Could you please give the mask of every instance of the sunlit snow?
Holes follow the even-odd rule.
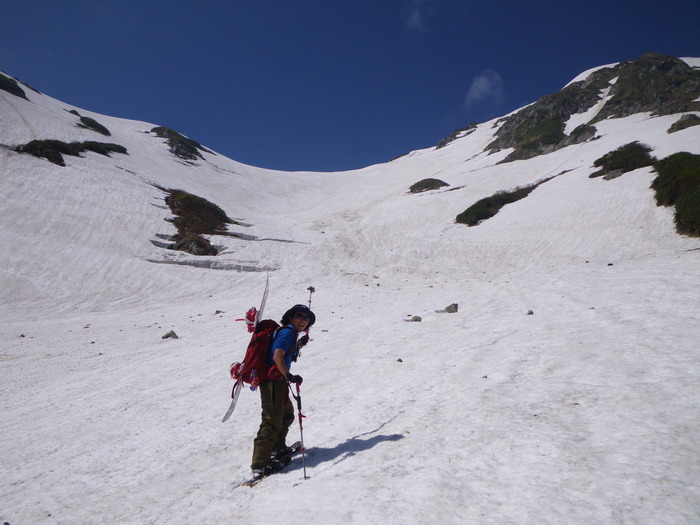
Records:
[[[77,127],[71,106],[27,89],[28,102],[0,90],[0,190],[2,194],[0,296],[0,427],[0,521],[14,525],[34,523],[293,523],[679,524],[700,522],[700,421],[699,396],[700,240],[675,234],[672,209],[656,207],[650,184],[656,174],[646,167],[610,181],[589,178],[595,159],[635,139],[651,146],[658,159],[679,150],[700,154],[700,126],[667,134],[678,116],[635,115],[596,123],[599,139],[525,161],[497,164],[508,152],[486,155],[498,121],[487,122],[442,149],[426,148],[391,162],[345,173],[291,173],[262,170],[205,152],[203,161],[186,162],[171,155],[164,140],[148,132],[155,124],[112,118],[76,108],[111,130],[111,138]],[[277,319],[293,304],[308,301],[308,285],[316,288],[311,305],[319,320],[294,372],[302,375],[307,480],[302,480],[301,457],[286,471],[252,488],[233,488],[249,475],[252,444],[259,422],[259,394],[245,390],[230,421],[221,423],[230,395],[229,363],[242,357],[249,336],[239,318],[260,299],[267,274],[272,284],[266,314]],[[159,247],[175,230],[157,185],[182,189],[212,201],[243,224],[229,229],[258,240],[214,236],[211,243],[226,247],[220,256],[199,258]],[[67,168],[10,150],[15,145],[42,138],[112,142],[126,146],[128,155],[66,157]],[[455,216],[481,197],[548,179],[553,179],[475,228],[454,224]],[[408,187],[429,176],[447,182],[450,188],[410,195]],[[224,268],[246,267],[257,272],[193,267],[192,262]],[[459,304],[458,313],[438,313],[451,303]],[[161,339],[172,329],[179,339]],[[299,439],[296,424],[289,439]]]

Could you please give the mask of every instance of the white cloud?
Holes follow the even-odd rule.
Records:
[[[424,24],[423,17],[419,9],[417,8],[413,8],[410,13],[406,21],[406,29],[419,29],[423,28]]]
[[[488,68],[473,79],[470,87],[465,96],[465,106],[469,107],[475,104],[489,101],[497,105],[503,104],[505,97],[505,92],[503,80],[499,73]]]
[[[405,20],[405,28],[408,30],[421,30],[425,28],[426,18],[429,13],[429,9],[427,5],[427,0],[412,0],[408,3],[407,10],[407,14]]]

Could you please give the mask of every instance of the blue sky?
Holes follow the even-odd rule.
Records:
[[[71,0],[66,2],[28,0],[0,3],[0,69],[51,96],[87,110],[171,127],[216,151],[246,164],[284,170],[336,171],[364,167],[434,144],[454,130],[499,116],[556,91],[581,72],[592,67],[635,58],[649,50],[674,56],[700,56],[700,1],[622,1],[320,0],[113,0]]]

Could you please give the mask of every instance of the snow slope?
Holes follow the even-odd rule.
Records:
[[[677,117],[639,115],[596,123],[601,138],[529,160],[497,165],[509,152],[486,155],[498,121],[488,122],[444,148],[415,151],[392,162],[344,173],[287,173],[258,169],[211,153],[195,163],[175,158],[147,123],[98,115],[26,89],[29,102],[0,91],[1,270],[0,277],[1,464],[0,520],[11,523],[271,523],[486,523],[493,524],[700,523],[700,430],[697,327],[700,300],[700,241],[674,234],[671,209],[656,208],[649,186],[655,174],[644,168],[610,181],[589,178],[595,158],[635,139],[652,146],[658,159],[679,150],[700,153],[700,127],[665,133]],[[299,464],[251,489],[233,487],[247,476],[260,411],[257,394],[245,391],[230,422],[220,424],[230,393],[229,363],[241,358],[249,335],[236,319],[259,300],[267,272],[272,286],[266,314],[278,319],[290,305],[308,300],[307,286],[316,286],[312,307],[318,316],[312,341],[293,370],[303,376],[307,481]],[[183,189],[212,201],[242,223],[229,229],[257,240],[215,236],[211,243],[227,246],[222,256],[199,258],[157,246],[174,231],[162,193],[155,185]],[[126,146],[128,155],[66,157],[66,168],[10,150],[35,138],[114,142]],[[455,216],[481,197],[556,176],[476,228],[454,224]],[[440,178],[451,187],[414,196],[407,187],[427,177]],[[77,127],[72,108],[108,127],[111,138]],[[456,314],[436,312],[453,302],[460,305]],[[161,339],[171,329],[180,339]]]

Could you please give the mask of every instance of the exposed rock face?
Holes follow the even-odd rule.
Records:
[[[694,111],[700,111],[700,102],[695,101],[700,97],[700,70],[691,68],[682,60],[653,53],[648,53],[635,60],[622,62],[613,67],[597,70],[584,80],[569,85],[555,94],[544,96],[535,103],[507,118],[498,131],[497,137],[487,148],[493,152],[508,148],[515,148],[514,152],[506,158],[504,162],[529,158],[556,150],[566,146],[591,139],[595,134],[594,123],[610,118],[620,118],[643,112],[650,112],[654,115],[664,115]],[[564,124],[573,114],[585,112],[599,102],[605,89],[609,99],[582,129],[578,128],[567,137],[563,132]]]
[[[446,146],[458,138],[465,136],[471,133],[477,127],[478,123],[472,121],[466,128],[460,129],[454,131],[449,135],[443,139],[437,144],[436,149],[440,149]]]
[[[212,246],[208,239],[198,235],[188,235],[178,240],[173,244],[172,249],[187,252],[197,256],[214,255],[218,255],[218,250]]]
[[[19,85],[17,81],[13,78],[0,74],[0,89],[18,97],[28,100],[26,95],[23,89]]]
[[[700,125],[700,117],[694,114],[688,114],[683,116],[669,128],[668,133],[674,133],[690,127]]]

